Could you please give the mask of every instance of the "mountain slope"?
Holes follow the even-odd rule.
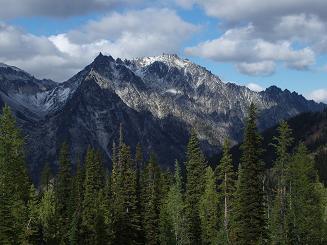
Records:
[[[134,148],[139,141],[147,151],[155,151],[162,165],[171,166],[175,157],[182,160],[190,129],[193,128],[197,133],[201,141],[203,149],[208,156],[219,152],[219,147],[226,136],[236,143],[242,139],[243,124],[247,108],[251,102],[256,103],[261,112],[260,129],[265,129],[274,125],[282,119],[286,119],[303,112],[322,110],[325,105],[306,100],[303,96],[273,87],[259,93],[252,91],[245,87],[223,82],[209,71],[202,67],[175,55],[165,55],[129,60],[114,59],[110,56],[100,54],[92,63],[66,82],[58,84],[45,80],[38,80],[18,69],[4,65],[0,66],[0,100],[10,105],[18,117],[18,121],[27,137],[28,158],[32,171],[37,173],[46,160],[54,164],[59,145],[65,140],[70,144],[75,155],[82,155],[89,144],[102,150],[105,161],[109,163],[112,142],[118,138],[117,134],[120,123],[124,125],[126,142]]]

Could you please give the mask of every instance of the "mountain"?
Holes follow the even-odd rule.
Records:
[[[209,156],[217,152],[225,137],[230,138],[235,144],[241,141],[244,121],[247,108],[252,101],[257,104],[261,115],[259,123],[261,131],[271,127],[283,119],[287,119],[303,112],[322,111],[325,105],[306,100],[303,96],[273,86],[262,92],[258,93],[232,83],[226,83],[206,69],[176,55],[165,54],[158,56],[127,60],[115,59],[110,56],[105,56],[100,53],[93,62],[66,82],[57,84],[49,80],[39,80],[15,67],[0,64],[0,92],[1,104],[6,103],[10,105],[18,118],[18,122],[27,138],[27,156],[32,172],[37,173],[47,160],[56,166],[55,161],[59,146],[64,140],[69,143],[75,155],[82,157],[89,144],[102,150],[105,162],[110,163],[111,148],[112,142],[118,138],[119,124],[123,124],[125,141],[134,148],[139,141],[147,152],[153,151],[157,154],[161,165],[171,166],[175,158],[182,160],[189,133],[192,127],[196,132],[201,142],[204,152]]]

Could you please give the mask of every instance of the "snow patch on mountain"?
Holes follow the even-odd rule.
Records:
[[[174,89],[175,88],[170,88],[172,89],[168,89],[167,88],[166,93],[169,93],[175,95],[179,94],[183,94],[182,91]]]
[[[157,61],[162,62],[171,66],[172,66],[180,68],[184,68],[192,63],[186,59],[182,59],[180,58],[175,54],[161,54],[163,55],[147,57],[139,58],[132,60],[133,61],[141,67],[145,67],[150,65]]]

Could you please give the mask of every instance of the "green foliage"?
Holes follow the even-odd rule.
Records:
[[[141,229],[141,215],[138,208],[139,206],[139,202],[137,184],[137,171],[136,167],[132,161],[129,147],[124,144],[121,149],[121,162],[123,170],[122,178],[123,186],[122,193],[124,202],[123,203],[123,211],[122,221],[124,225],[123,229],[123,233],[125,237],[126,244],[135,244],[139,242]]]
[[[70,205],[71,205],[70,199],[71,191],[72,180],[71,165],[69,147],[67,143],[63,143],[61,147],[59,155],[59,171],[58,176],[55,183],[55,192],[56,196],[55,200],[56,204],[56,214],[58,223],[59,233],[60,238],[63,243],[67,243],[68,241],[69,232],[70,220],[72,216],[71,209]]]
[[[324,179],[322,173],[326,163],[324,146],[313,157],[302,143],[292,155],[291,153],[292,137],[290,128],[284,121],[280,124],[277,136],[273,138],[273,145],[276,151],[276,160],[273,168],[265,172],[262,156],[261,139],[257,131],[255,106],[251,105],[246,124],[242,158],[239,166],[237,182],[233,167],[229,141],[224,141],[223,156],[214,173],[211,167],[207,167],[196,135],[193,131],[187,148],[185,182],[182,178],[181,168],[176,161],[174,177],[169,170],[161,170],[153,153],[144,167],[143,152],[139,144],[132,159],[130,147],[124,143],[123,128],[120,127],[119,146],[113,144],[111,172],[104,168],[99,152],[91,148],[87,151],[84,164],[77,163],[76,171],[73,175],[68,144],[63,144],[59,156],[59,170],[56,176],[52,176],[49,163],[45,165],[40,182],[39,191],[29,182],[24,160],[24,141],[15,124],[15,120],[8,107],[4,107],[0,120],[0,244],[172,244],[327,244],[327,190],[319,180],[315,166],[320,170],[320,178]]]
[[[205,159],[201,151],[198,139],[194,131],[193,130],[187,147],[186,175],[187,173],[186,184],[186,198],[187,212],[189,224],[190,240],[191,244],[199,244],[201,240],[201,225],[199,213],[199,202],[204,190],[204,180],[205,168],[206,164]]]
[[[185,211],[185,205],[182,188],[182,183],[181,170],[179,165],[176,160],[175,169],[174,183],[171,184],[168,192],[164,200],[163,200],[160,212],[160,244],[190,244],[189,238],[189,234],[187,228],[187,219]]]
[[[255,105],[251,104],[246,122],[246,125],[244,137],[244,142],[242,147],[243,153],[242,152],[241,166],[238,178],[239,178],[236,195],[236,202],[234,215],[235,215],[233,227],[236,237],[235,244],[257,244],[264,243],[267,238],[267,228],[265,212],[263,184],[264,176],[264,166],[261,160],[262,149],[261,148],[261,137],[257,134],[256,117],[256,110]]]
[[[117,157],[117,149],[113,148],[113,169],[111,181],[113,205],[112,207],[113,217],[113,234],[115,243],[124,244],[137,244],[142,240],[141,235],[141,221],[140,200],[139,196],[141,191],[138,188],[138,172],[136,162],[132,160],[130,149],[122,140],[122,136],[120,136],[120,142],[119,151]]]
[[[152,153],[149,160],[146,166],[144,172],[143,182],[144,184],[142,190],[142,201],[144,206],[143,209],[143,227],[145,236],[146,244],[151,244],[155,245],[159,244],[159,225],[160,203],[160,179],[161,173],[155,157]]]
[[[219,207],[219,198],[216,189],[216,179],[212,169],[209,165],[206,169],[205,178],[205,190],[201,198],[200,203],[199,211],[200,215],[201,226],[202,236],[202,244],[217,244],[218,242],[219,220],[220,220]]]
[[[39,206],[39,219],[42,227],[43,241],[47,244],[58,244],[60,239],[57,226],[58,226],[55,204],[55,194],[54,189],[52,185],[49,185],[49,188],[43,193]]]
[[[230,153],[230,144],[228,140],[225,140],[223,147],[223,155],[219,165],[215,171],[218,172],[218,178],[220,183],[218,187],[219,191],[220,191],[219,195],[220,213],[223,217],[223,222],[221,222],[220,226],[223,226],[223,241],[229,241],[231,230],[231,224],[230,224],[232,220],[231,215],[233,212],[233,208],[234,196],[236,185],[235,181],[236,179],[235,173],[233,168],[232,157]]]
[[[282,121],[279,126],[277,130],[278,132],[278,136],[273,138],[274,142],[273,145],[276,151],[276,160],[274,164],[273,171],[277,177],[276,192],[273,204],[271,215],[270,223],[271,235],[272,243],[277,244],[287,244],[288,240],[287,229],[287,204],[288,186],[286,176],[287,176],[288,164],[290,161],[290,156],[289,152],[293,141],[292,132],[287,123],[288,122]]]
[[[8,106],[4,106],[2,114],[0,118],[0,170],[1,168],[0,180],[0,240],[5,244],[19,243],[23,241],[25,226],[27,221],[26,212],[26,205],[29,195],[29,182],[25,165],[24,154],[24,141],[19,129],[17,128],[15,119]]]
[[[101,208],[103,201],[101,194],[101,191],[104,186],[104,182],[103,167],[101,159],[100,154],[93,149],[89,148],[86,155],[85,164],[84,192],[82,206],[82,224],[81,222],[82,238],[84,244],[103,244],[106,236],[105,233],[103,212],[102,212]],[[75,217],[76,223],[78,218],[79,217]]]
[[[38,196],[35,188],[34,185],[31,185],[29,193],[29,199],[27,205],[27,224],[25,230],[25,241],[29,244],[40,244],[41,240],[41,230],[39,214],[39,209],[40,211]]]
[[[291,241],[300,244],[322,244],[321,238],[323,233],[324,222],[322,218],[325,210],[324,201],[318,181],[317,172],[314,168],[314,163],[306,148],[303,144],[300,144],[291,160],[287,176],[289,185],[288,203],[289,207],[288,221],[289,237]]]
[[[69,236],[69,240],[70,244],[79,244],[81,241],[81,234],[80,234],[82,218],[82,208],[84,192],[84,182],[85,174],[84,170],[81,165],[78,161],[76,172],[74,177],[73,178],[71,192],[70,211],[73,215],[70,224]]]

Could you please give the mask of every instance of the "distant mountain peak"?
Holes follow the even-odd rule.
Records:
[[[270,93],[278,94],[283,92],[283,91],[282,89],[274,85],[273,85],[269,87],[263,92]]]
[[[109,56],[105,55],[104,55],[100,52],[98,56],[96,57],[92,63],[92,64],[96,66],[101,65],[101,66],[104,65],[109,65],[111,62],[115,62],[114,58],[110,55]]]

